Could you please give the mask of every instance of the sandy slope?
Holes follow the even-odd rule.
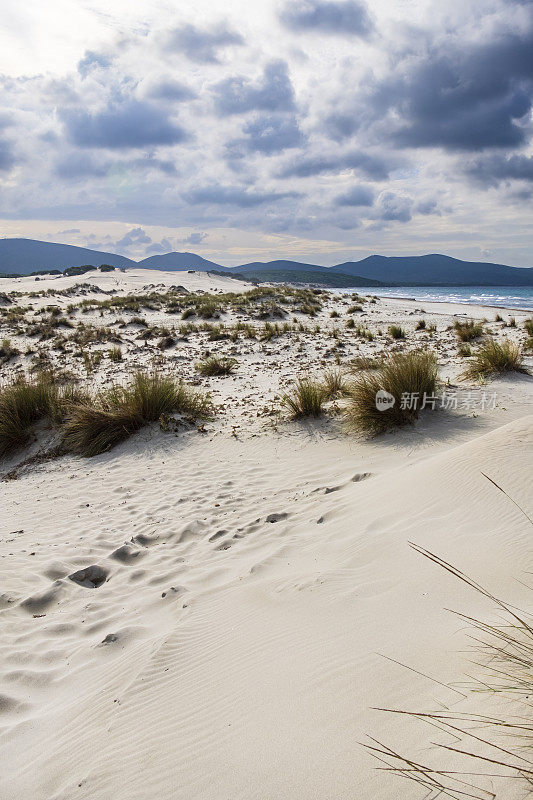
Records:
[[[369,710],[372,706],[434,708],[437,702],[457,703],[458,695],[381,657],[388,655],[444,682],[456,680],[465,666],[465,633],[445,605],[490,615],[485,603],[407,547],[410,540],[439,553],[516,603],[528,603],[527,590],[515,582],[532,569],[530,526],[514,505],[480,473],[483,469],[519,503],[527,507],[533,436],[532,418],[522,418],[454,447],[448,438],[428,449],[422,435],[409,435],[402,446],[375,446],[328,438],[326,429],[313,425],[296,439],[282,434],[236,441],[228,437],[141,435],[111,453],[88,461],[68,459],[2,486],[5,509],[0,566],[2,571],[0,748],[2,800],[53,800],[258,799],[360,798],[364,800],[420,797],[423,793],[379,771],[359,744],[368,732],[418,756],[431,738],[420,728]],[[100,566],[107,580],[97,588],[82,587],[66,576],[88,565]],[[439,440],[438,426],[429,437]]]

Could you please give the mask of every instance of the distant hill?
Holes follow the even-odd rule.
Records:
[[[291,271],[326,272],[330,269],[336,269],[305,263],[282,259],[266,262],[252,262],[233,268],[243,274],[250,272],[267,271],[276,270]]]
[[[27,274],[45,269],[62,269],[90,264],[98,266],[104,263],[117,267],[155,269],[177,271],[192,269],[200,271],[214,271],[234,276],[242,275],[254,280],[286,282],[290,281],[320,283],[330,286],[406,286],[410,285],[429,286],[533,286],[533,269],[511,267],[499,264],[464,261],[440,254],[392,257],[373,255],[359,261],[349,261],[329,267],[282,259],[265,262],[252,262],[230,268],[208,260],[194,253],[176,252],[151,256],[138,262],[120,255],[68,245],[18,238],[0,239],[0,274]]]
[[[35,271],[46,269],[59,269],[90,264],[97,266],[105,263],[117,267],[128,267],[135,266],[135,262],[124,256],[75,246],[21,238],[0,239],[0,274],[28,274]]]
[[[300,283],[314,283],[330,287],[372,287],[385,286],[382,282],[358,276],[343,274],[331,268],[319,268],[309,269],[289,268],[271,269],[266,266],[255,270],[248,268],[238,268],[238,274],[249,280],[279,283],[295,282]]]
[[[336,271],[375,279],[387,283],[393,282],[398,285],[438,285],[533,286],[533,270],[482,262],[469,262],[438,254],[420,256],[404,257],[389,257],[374,255],[357,262],[346,262],[333,267]]]
[[[155,269],[171,271],[181,271],[189,269],[193,269],[199,271],[208,271],[214,269],[222,271],[230,270],[229,268],[222,266],[193,253],[183,252],[172,252],[167,254],[151,256],[135,263],[134,266],[140,268]]]

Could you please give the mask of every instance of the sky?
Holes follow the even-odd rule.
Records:
[[[533,0],[323,0],[205,0],[166,2],[115,0],[3,0],[0,27],[0,237],[20,236],[79,245],[123,254],[136,259],[173,250],[194,252],[229,266],[256,259],[289,258],[329,265],[372,254],[401,255],[439,252],[471,260],[533,267]]]

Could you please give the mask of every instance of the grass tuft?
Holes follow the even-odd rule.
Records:
[[[291,419],[299,419],[307,417],[316,417],[320,416],[323,410],[323,404],[328,399],[327,390],[324,385],[317,381],[307,378],[303,378],[295,381],[293,388],[289,393],[285,393],[281,398],[281,402],[284,407],[288,409]]]
[[[207,396],[196,393],[170,376],[165,376],[158,373],[149,373],[137,372],[128,386],[115,385],[100,395],[95,401],[72,404],[68,409],[67,419],[64,428],[64,446],[72,452],[88,457],[96,455],[109,450],[145,425],[173,412],[183,413],[196,417],[204,416],[210,412],[210,402]]]
[[[27,443],[29,439],[31,426],[47,415],[49,407],[50,385],[49,381],[44,378],[35,382],[24,380],[4,387],[0,392],[0,456],[5,456]]]
[[[209,377],[218,376],[227,376],[233,374],[238,360],[227,357],[209,356],[202,361],[197,363],[196,368],[201,375]]]
[[[467,342],[482,337],[484,333],[483,324],[470,320],[462,321],[456,320],[454,323],[454,328],[457,336],[461,342]]]
[[[350,429],[375,436],[392,428],[411,423],[418,417],[424,394],[428,397],[435,393],[438,374],[436,354],[430,352],[413,351],[409,353],[395,354],[386,359],[374,370],[365,370],[357,374],[350,388],[349,403],[345,413]],[[384,410],[376,408],[376,396],[379,390],[389,393],[394,399],[394,406]],[[417,402],[413,408],[402,408],[402,395],[417,396]]]
[[[520,347],[509,340],[505,339],[500,343],[493,340],[489,340],[480,346],[473,356],[468,366],[462,374],[461,378],[476,380],[481,380],[493,375],[512,371],[529,374],[523,363]]]
[[[401,327],[396,325],[391,325],[388,330],[389,335],[394,339],[402,339],[406,338],[406,334],[405,330]]]
[[[348,390],[348,386],[341,370],[337,369],[329,369],[323,375],[323,384],[326,397],[328,399],[347,394]]]

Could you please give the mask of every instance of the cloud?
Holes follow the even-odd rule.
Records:
[[[208,234],[203,232],[194,232],[190,234],[185,238],[180,240],[180,243],[190,245],[198,245],[208,238]]]
[[[164,48],[167,52],[182,53],[190,60],[199,64],[216,64],[220,63],[219,51],[229,46],[235,46],[244,45],[244,39],[240,34],[223,24],[203,29],[197,27],[191,24],[184,24],[169,31],[165,37]]]
[[[78,234],[82,231],[78,228],[70,228],[72,229],[67,229],[60,231],[58,231],[58,235],[74,234]]]
[[[246,151],[260,153],[267,155],[278,153],[284,150],[301,146],[306,141],[294,116],[274,115],[260,115],[245,125],[242,130],[246,137],[229,142],[228,155],[232,158],[241,158]]]
[[[91,177],[97,178],[104,177],[108,174],[111,164],[109,161],[101,161],[86,153],[74,152],[65,155],[58,158],[54,166],[54,173],[59,177],[68,181],[74,181]]]
[[[90,73],[96,69],[107,69],[111,66],[112,60],[111,56],[89,50],[85,52],[84,57],[78,62],[77,69],[82,79],[85,79]]]
[[[467,45],[463,42],[447,37],[416,57],[408,50],[389,76],[377,83],[367,97],[362,110],[362,116],[370,114],[384,121],[378,127],[384,136],[390,138],[398,147],[438,147],[448,150],[478,151],[487,148],[515,148],[524,144],[530,133],[527,122],[532,107],[533,79],[533,23],[520,33],[502,32],[490,42],[485,36],[481,43]]]
[[[170,77],[162,77],[150,83],[145,87],[146,95],[152,99],[178,102],[182,102],[188,100],[193,99],[198,96],[190,87],[185,84]]]
[[[362,151],[357,150],[338,155],[325,155],[301,157],[292,160],[283,166],[278,173],[279,177],[287,178],[294,177],[311,177],[324,174],[336,174],[348,170],[356,170],[369,179],[377,181],[387,179],[392,168],[392,164],[383,156],[371,155]]]
[[[411,221],[413,201],[411,197],[397,194],[391,191],[383,191],[379,197],[376,206],[377,213],[376,215],[379,220],[386,221],[395,221],[406,222]]]
[[[223,205],[229,204],[242,208],[251,208],[272,202],[276,202],[282,199],[297,196],[294,192],[277,193],[275,192],[256,192],[240,187],[213,185],[193,189],[185,194],[185,199],[192,204]]]
[[[185,141],[188,137],[183,128],[169,118],[167,110],[157,104],[130,99],[120,103],[111,103],[102,111],[91,113],[81,108],[65,109],[60,115],[65,125],[69,139],[75,144],[81,147],[87,147],[116,149],[125,148],[140,148],[149,145],[169,145]]]
[[[115,243],[116,249],[127,249],[133,245],[146,244],[152,243],[151,237],[146,233],[142,227],[138,227],[132,229],[128,232],[119,240]]]
[[[344,194],[338,196],[335,201],[336,205],[341,206],[372,206],[374,202],[374,191],[369,187],[361,185],[357,185]]]
[[[434,199],[425,199],[418,202],[415,207],[415,211],[420,214],[425,215],[436,215],[440,216],[442,212],[441,211],[436,200]]]
[[[145,255],[163,254],[168,253],[172,251],[172,244],[167,238],[163,238],[160,242],[153,242],[145,248]]]
[[[280,17],[281,22],[289,29],[298,32],[304,32],[308,31],[331,35],[368,37],[373,29],[373,24],[365,5],[355,0],[289,0],[281,10]]]
[[[294,110],[295,105],[294,92],[289,75],[287,63],[281,60],[271,62],[265,66],[262,78],[254,83],[243,75],[229,77],[216,84],[213,88],[215,99],[215,107],[219,115],[223,116],[248,112],[254,110],[278,112]]]
[[[11,170],[15,163],[15,159],[11,143],[4,138],[0,138],[0,171],[6,172]]]
[[[465,170],[468,175],[478,182],[487,186],[497,187],[501,182],[514,180],[533,181],[533,157],[521,154],[510,155],[498,154],[490,154],[471,161],[466,165]]]

